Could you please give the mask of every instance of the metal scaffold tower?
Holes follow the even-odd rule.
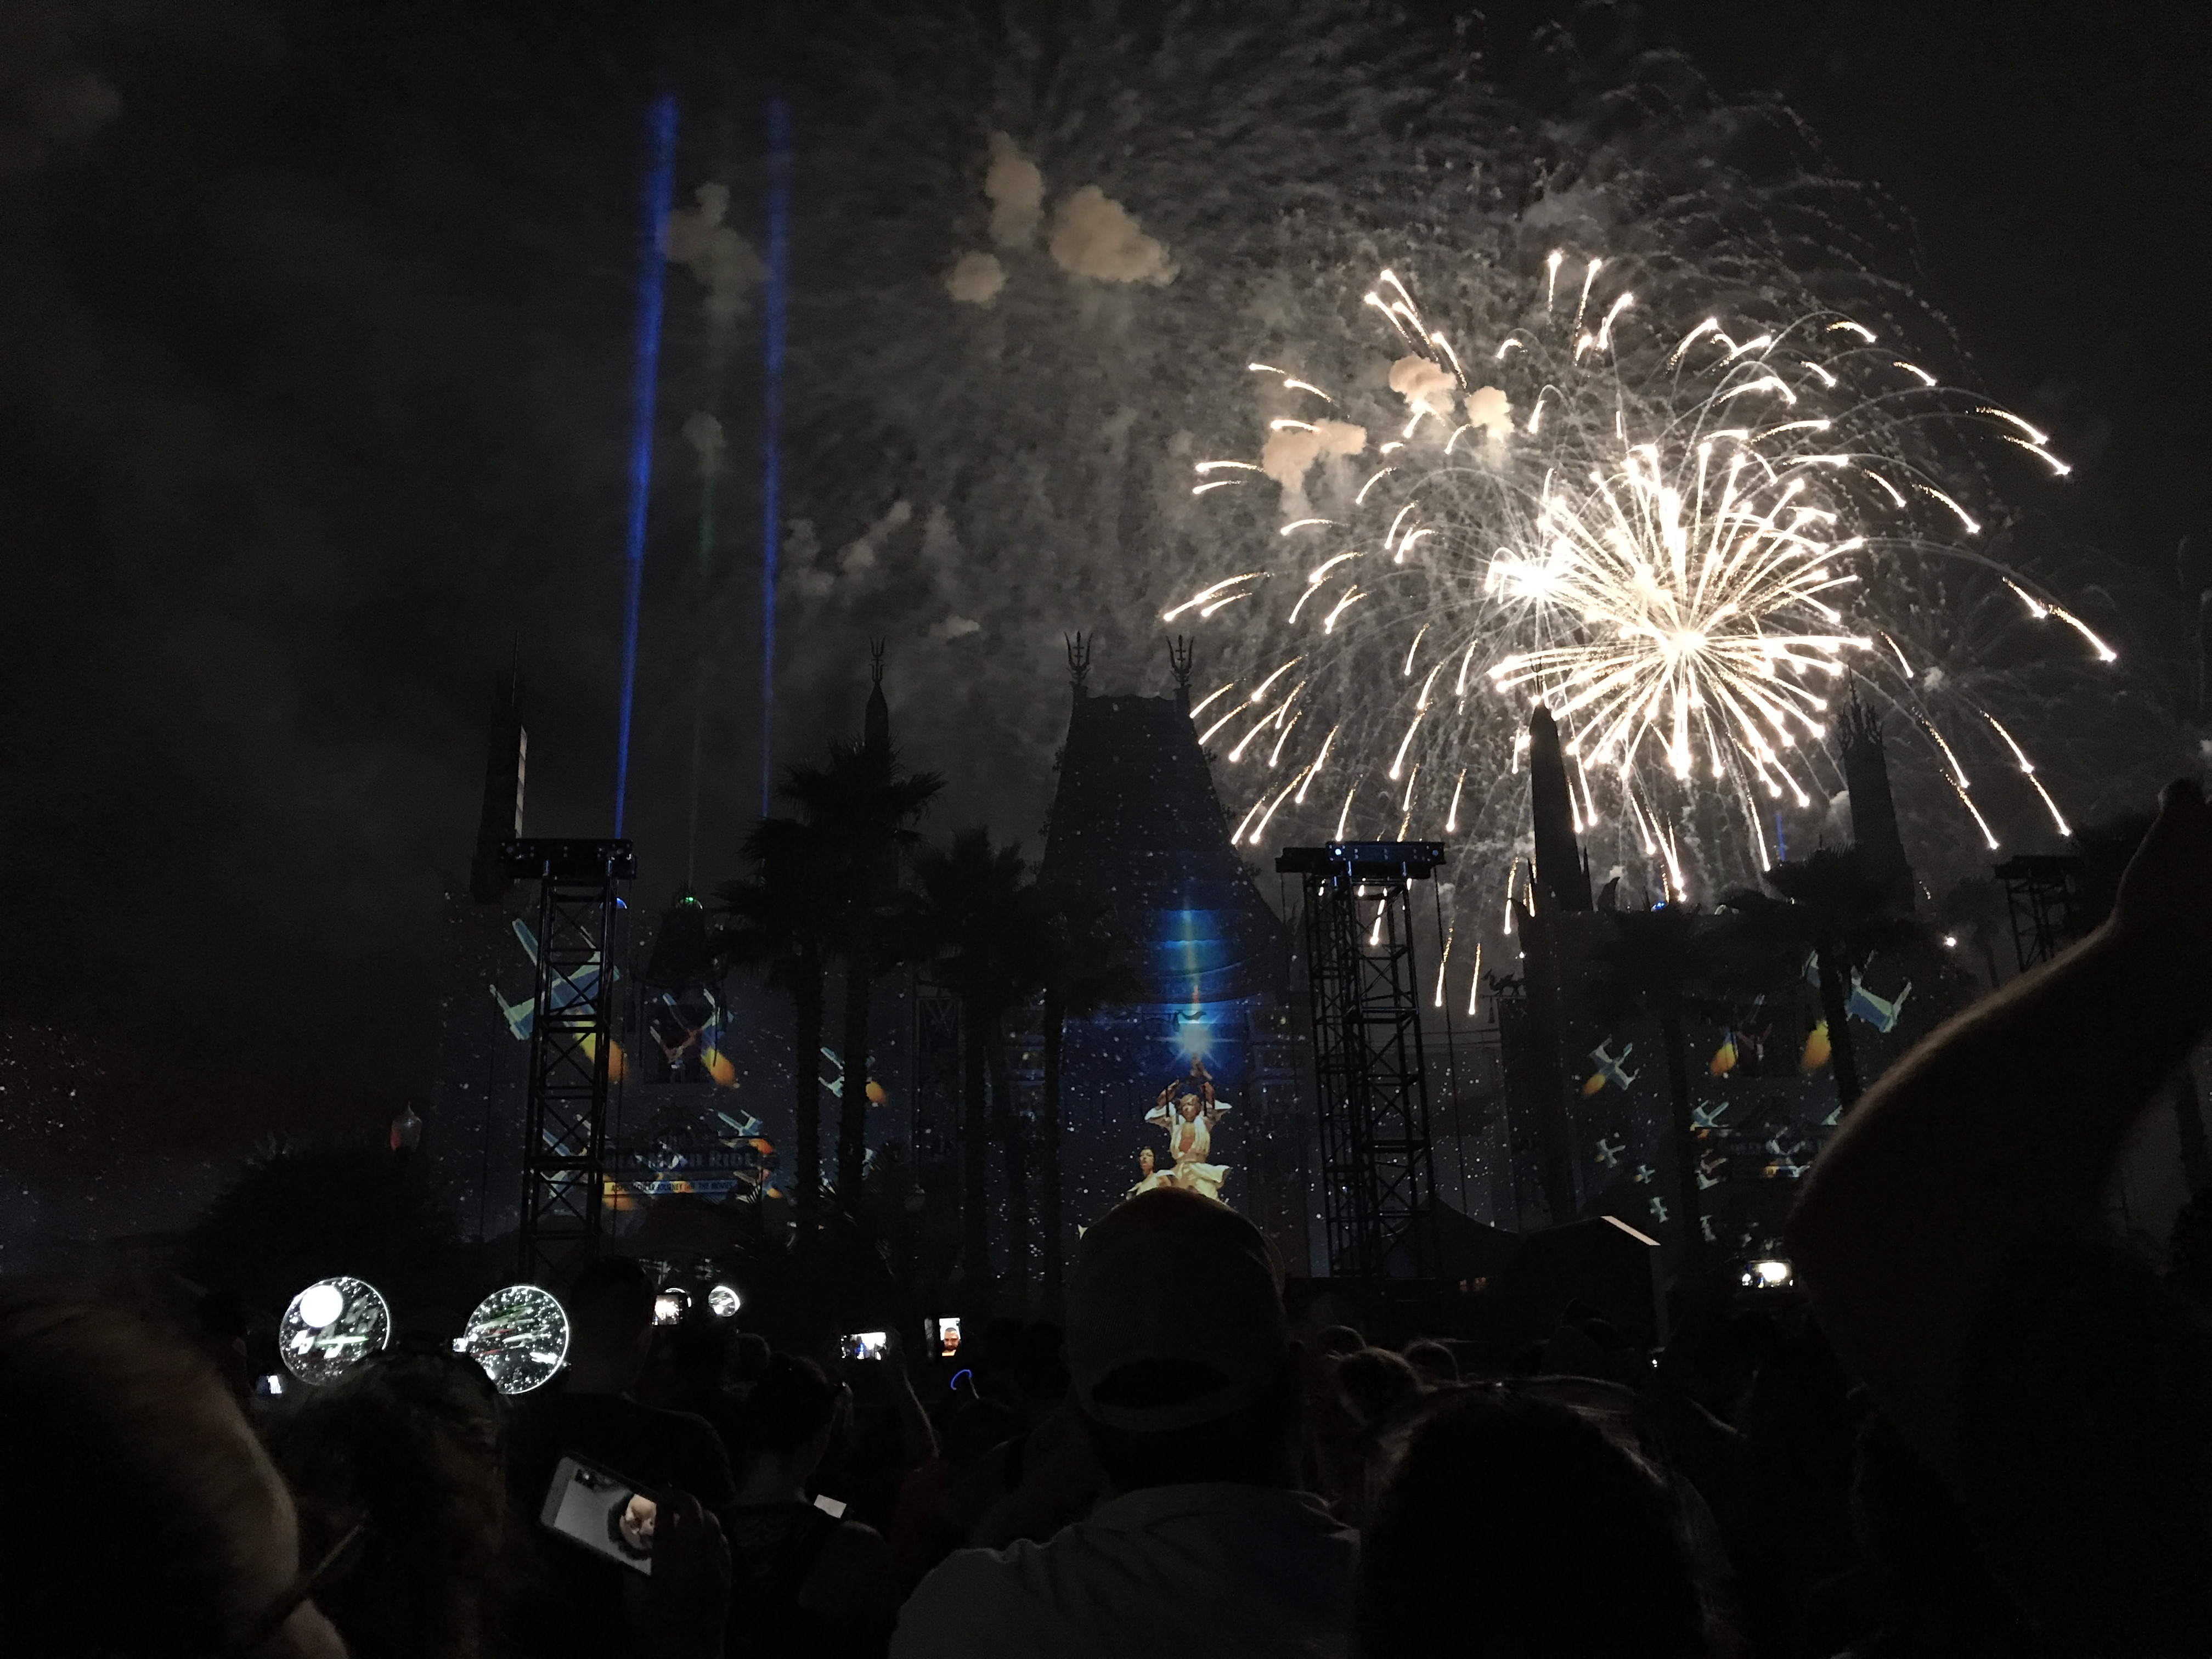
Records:
[[[2047,961],[2080,936],[2081,927],[2076,913],[2081,859],[2067,855],[2022,854],[1995,867],[1994,873],[2005,887],[2019,971],[2024,972]]]
[[[501,857],[510,878],[537,880],[536,978],[525,1132],[519,1264],[520,1277],[534,1282],[558,1281],[572,1274],[596,1253],[600,1235],[616,1032],[616,979],[622,957],[623,885],[635,874],[632,844],[627,840],[516,839],[501,843]]]
[[[1285,848],[1276,869],[1301,877],[1318,1094],[1323,1206],[1330,1273],[1340,1278],[1426,1279],[1438,1273],[1434,1220],[1436,1194],[1409,884],[1430,877],[1446,855],[1441,844],[1420,842],[1333,842],[1322,848]]]

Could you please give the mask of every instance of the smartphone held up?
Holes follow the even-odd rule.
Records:
[[[886,1357],[888,1347],[888,1334],[882,1330],[850,1333],[843,1336],[840,1342],[840,1354],[842,1358],[856,1360],[879,1360]]]
[[[649,1576],[658,1506],[656,1497],[640,1486],[571,1455],[560,1460],[540,1513],[543,1525],[605,1558]]]

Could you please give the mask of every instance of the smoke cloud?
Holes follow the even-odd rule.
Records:
[[[1486,440],[1492,442],[1502,442],[1510,433],[1510,402],[1504,392],[1498,387],[1486,386],[1468,395],[1464,402],[1468,420],[1471,427],[1483,433]]]
[[[730,199],[726,186],[711,181],[696,188],[694,208],[671,211],[663,229],[663,246],[669,259],[684,266],[707,291],[703,307],[712,324],[726,328],[745,313],[747,291],[765,275],[762,261],[744,238],[724,222]]]
[[[1326,419],[1315,424],[1311,430],[1289,427],[1271,433],[1262,449],[1261,465],[1264,474],[1279,483],[1287,495],[1303,495],[1305,473],[1323,455],[1352,456],[1364,450],[1368,435],[1363,426]]]
[[[699,410],[688,416],[681,429],[681,435],[697,454],[702,473],[711,475],[717,471],[726,445],[724,429],[719,419],[709,411]]]
[[[1006,285],[1006,275],[1001,262],[993,253],[970,252],[962,254],[942,280],[948,293],[957,302],[988,307]]]
[[[1449,417],[1456,384],[1450,374],[1425,357],[1410,355],[1395,362],[1389,374],[1389,387],[1404,398],[1410,410],[1425,410],[1441,417]]]
[[[1120,204],[1109,198],[1096,185],[1085,185],[1061,200],[1054,210],[1048,246],[1052,258],[1065,270],[1097,280],[1164,286],[1178,273],[1162,243],[1147,234]]]
[[[1003,247],[1020,247],[1033,245],[1042,225],[1044,181],[1039,167],[1022,154],[1008,134],[1000,131],[992,134],[990,162],[984,182],[984,192],[993,204],[990,229],[994,242]]]

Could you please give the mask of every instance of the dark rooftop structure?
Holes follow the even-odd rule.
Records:
[[[1048,879],[1080,883],[1111,905],[1122,928],[1142,949],[1141,969],[1152,1002],[1197,1006],[1284,990],[1284,930],[1230,844],[1230,828],[1182,696],[1091,696],[1078,678],[1041,873]]]

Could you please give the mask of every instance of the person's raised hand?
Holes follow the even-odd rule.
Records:
[[[718,1522],[690,1494],[672,1488],[660,1498],[652,1541],[652,1569],[647,1597],[650,1623],[648,1650],[657,1659],[721,1659],[732,1569],[728,1548]]]

